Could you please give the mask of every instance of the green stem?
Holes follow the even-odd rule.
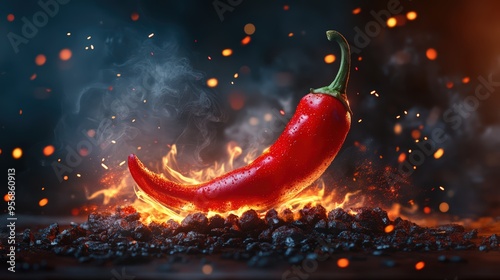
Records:
[[[350,67],[351,62],[350,59],[350,49],[347,41],[339,32],[332,30],[328,30],[326,34],[329,41],[336,41],[339,45],[341,49],[341,58],[339,70],[335,78],[332,83],[328,86],[316,89],[311,89],[311,92],[315,93],[319,93],[328,94],[340,100],[342,103],[351,114],[352,116],[352,112],[349,106],[346,93],[347,84],[349,79]]]

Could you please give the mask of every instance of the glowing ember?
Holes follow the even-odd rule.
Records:
[[[206,264],[202,266],[202,270],[203,274],[208,275],[210,275],[213,271],[213,267],[211,265],[207,264]]]
[[[7,21],[12,22],[15,20],[15,16],[12,14],[8,14],[7,17]]]
[[[418,261],[415,265],[415,269],[418,270],[422,270],[425,266],[425,262],[421,261],[419,263]]]
[[[427,49],[426,53],[426,57],[430,60],[435,60],[437,57],[437,51],[435,49],[431,48]]]
[[[43,148],[43,153],[45,156],[49,156],[53,154],[55,151],[55,150],[54,146],[50,145],[48,145]]]
[[[440,148],[434,153],[434,158],[437,159],[441,158],[444,154],[444,149]]]
[[[241,43],[242,45],[246,45],[250,43],[251,39],[251,38],[250,36],[246,36],[246,37],[242,39]]]
[[[411,135],[413,139],[419,139],[421,137],[421,133],[420,130],[415,129],[415,130],[412,131]]]
[[[385,233],[389,233],[393,231],[394,229],[394,225],[389,225],[385,227],[385,230],[384,228]]]
[[[329,64],[333,63],[336,59],[335,55],[331,54],[329,54],[325,56],[324,59],[325,63]]]
[[[232,49],[226,49],[222,50],[222,55],[226,57],[229,56],[231,56],[233,53]]]
[[[72,53],[70,49],[62,49],[59,54],[59,58],[64,61],[65,61],[69,60],[72,56]]]
[[[401,163],[405,161],[406,159],[406,155],[405,153],[401,153],[398,157],[398,162]]]
[[[359,7],[357,8],[355,8],[352,12],[352,14],[356,15],[360,13],[361,12],[361,8]]]
[[[245,97],[242,93],[238,92],[233,92],[228,96],[229,100],[230,107],[234,110],[238,110],[242,109],[245,103]]]
[[[41,66],[45,64],[46,62],[46,56],[42,54],[40,54],[35,57],[35,64],[39,66]]]
[[[22,149],[18,147],[14,149],[13,149],[12,153],[12,157],[15,159],[18,159],[22,157],[23,153]]]
[[[139,18],[139,14],[137,12],[133,12],[130,17],[131,17],[132,21],[137,21]]]
[[[397,136],[398,135],[402,133],[402,129],[403,129],[401,124],[398,123],[394,125],[394,132]]]
[[[346,258],[339,258],[337,262],[337,266],[340,268],[345,268],[349,266],[349,260]]]
[[[39,201],[39,206],[42,207],[46,206],[48,203],[48,199],[46,198],[44,198]]]
[[[469,77],[465,77],[462,79],[462,83],[465,84],[469,83],[470,82],[470,78]]]
[[[448,212],[449,210],[449,204],[445,202],[441,202],[443,203],[440,203],[439,208],[440,211],[444,213]]]
[[[207,86],[212,88],[217,86],[218,84],[218,80],[215,78],[212,78],[208,79],[206,83],[207,83]]]
[[[415,20],[417,17],[417,13],[415,11],[412,11],[408,12],[406,16],[408,20]]]
[[[392,17],[391,17],[389,18],[388,18],[386,23],[389,28],[395,27],[397,25],[397,21],[396,18]]]

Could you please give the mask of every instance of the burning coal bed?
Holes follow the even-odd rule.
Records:
[[[43,270],[50,269],[43,263],[31,263],[22,256],[39,254],[46,256],[53,254],[76,258],[80,263],[113,264],[128,264],[147,263],[156,258],[164,258],[173,255],[169,260],[182,262],[189,255],[218,255],[222,258],[243,261],[253,267],[268,267],[277,262],[284,261],[294,264],[300,263],[306,259],[321,260],[342,252],[365,252],[375,255],[382,255],[388,252],[457,250],[476,250],[480,251],[499,250],[499,237],[494,234],[488,237],[479,238],[477,229],[466,231],[462,225],[450,224],[432,228],[424,227],[400,218],[391,221],[386,212],[379,208],[360,208],[347,212],[340,208],[328,211],[321,206],[306,207],[296,213],[286,210],[281,213],[270,209],[262,219],[254,210],[245,211],[240,217],[232,214],[224,218],[218,215],[208,218],[202,213],[190,214],[180,223],[170,220],[163,223],[152,222],[147,226],[140,221],[140,214],[132,206],[117,208],[115,213],[91,213],[87,221],[81,224],[74,223],[62,230],[57,223],[35,231],[27,228],[18,238],[20,260],[16,263],[19,270]],[[447,259],[443,257],[440,261],[461,262],[466,261],[460,257]],[[386,266],[394,266],[395,261],[387,261]]]

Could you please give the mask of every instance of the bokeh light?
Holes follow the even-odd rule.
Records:
[[[426,57],[430,60],[435,60],[437,57],[437,52],[434,48],[430,48],[428,49],[427,49],[426,53]]]
[[[45,64],[46,62],[46,56],[42,54],[40,54],[35,57],[35,64],[39,66],[41,66]]]
[[[52,145],[48,145],[43,148],[43,153],[45,156],[49,156],[53,154],[55,150],[54,146]]]
[[[46,198],[44,198],[39,201],[39,206],[42,207],[46,206],[48,203],[48,199]]]
[[[70,49],[64,48],[66,49],[62,49],[59,53],[59,58],[64,61],[65,61],[69,60],[72,56],[72,51]]]
[[[244,31],[247,35],[251,35],[255,33],[256,29],[254,24],[250,23],[249,23],[244,26]]]
[[[18,159],[22,157],[23,153],[22,149],[18,147],[14,149],[13,149],[12,153],[12,157],[15,159]]]
[[[212,78],[208,79],[206,83],[207,83],[207,86],[213,88],[217,86],[218,84],[218,80],[215,78]]]
[[[331,54],[329,54],[325,56],[324,59],[325,63],[329,64],[333,63],[336,59],[335,55]]]

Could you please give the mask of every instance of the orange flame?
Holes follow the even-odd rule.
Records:
[[[183,220],[188,214],[198,212],[194,206],[189,204],[180,209],[172,210],[150,197],[135,185],[127,169],[123,169],[118,172],[110,168],[108,173],[101,179],[101,184],[109,187],[87,195],[88,201],[103,196],[103,205],[109,205],[112,201],[121,204],[119,200],[123,198],[124,204],[133,206],[141,215],[141,221],[146,224],[154,221],[163,222],[172,219],[179,222]],[[176,145],[172,145],[171,150],[163,157],[161,169],[164,176],[170,180],[183,184],[197,184],[211,180],[241,166],[251,163],[260,153],[265,152],[267,148],[262,151],[255,149],[249,151],[243,155],[243,149],[235,142],[231,141],[227,145],[227,160],[221,163],[217,162],[211,167],[196,170],[192,169],[183,174],[178,163],[178,151]],[[275,206],[275,210],[281,213],[287,208],[299,216],[298,210],[308,205],[314,206],[319,204],[329,210],[339,207],[349,209],[363,206],[365,198],[359,191],[348,193],[342,198],[337,197],[335,191],[328,191],[324,182],[320,179],[315,183],[296,196],[289,199],[284,204]],[[207,213],[208,217],[218,214],[224,217],[231,213],[240,216],[244,212],[251,209],[248,205],[235,210],[222,213],[211,211]],[[131,204],[125,199],[133,196],[132,190],[137,198]],[[268,209],[262,209],[260,213],[263,216]],[[357,199],[352,199],[355,195]]]
[[[242,156],[243,150],[238,146],[236,142],[229,142],[227,145],[228,158],[226,162],[220,163],[216,163],[211,167],[198,170],[190,170],[185,174],[180,173],[177,159],[178,153],[176,145],[172,145],[171,149],[167,155],[162,160],[164,176],[169,179],[182,184],[198,184],[215,178],[243,165],[251,163],[258,155],[257,150],[249,151],[246,155]],[[364,196],[351,202],[351,198],[360,192],[347,193],[341,202],[337,202],[337,198],[334,192],[328,192],[323,180],[318,180],[317,184],[311,186],[295,197],[288,200],[286,204],[280,205],[274,208],[280,213],[285,209],[289,209],[294,212],[305,207],[307,205],[315,205],[319,204],[328,209],[333,209],[339,207],[359,207],[363,205],[364,201]],[[169,219],[180,221],[189,214],[198,211],[191,205],[187,205],[183,208],[179,210],[172,210],[150,197],[137,187],[133,188],[138,199],[131,205],[143,214],[142,220],[147,223],[154,221],[165,221]],[[218,214],[224,217],[231,213],[239,216],[244,212],[251,208],[246,206],[235,210],[223,213],[212,211],[208,212],[208,217]],[[105,191],[100,191],[99,194],[105,194]],[[265,211],[259,214],[264,215]],[[111,190],[117,191],[117,188]]]

